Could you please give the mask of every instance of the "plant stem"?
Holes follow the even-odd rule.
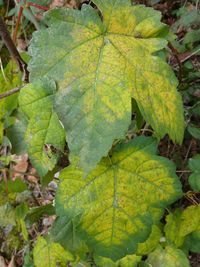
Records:
[[[23,6],[20,6],[19,13],[17,19],[15,30],[13,36],[13,42],[16,43],[17,35],[17,34],[19,27],[21,19],[21,18],[23,11]]]
[[[30,3],[29,1],[28,6],[32,6],[45,11],[49,10],[49,8],[44,6],[39,5],[31,2]]]
[[[18,65],[20,70],[23,74],[23,81],[28,82],[29,78],[29,73],[27,69],[27,65],[21,57],[15,45],[12,40],[10,35],[3,20],[1,16],[0,17],[0,35],[2,39],[5,44],[11,55],[15,60]]]
[[[19,87],[17,87],[5,92],[1,94],[0,95],[0,99],[2,99],[14,94],[20,91],[23,86]]]

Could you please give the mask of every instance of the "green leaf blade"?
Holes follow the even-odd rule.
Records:
[[[149,210],[154,207],[162,209],[180,196],[181,192],[180,184],[174,174],[174,167],[166,160],[152,154],[155,149],[154,139],[137,138],[132,142],[118,147],[110,160],[105,158],[90,175],[85,179],[82,178],[82,172],[73,165],[62,171],[60,177],[62,180],[57,192],[56,203],[56,209],[58,217],[67,216],[69,221],[79,217],[79,222],[75,229],[76,232],[96,254],[116,260],[128,254],[132,254],[136,251],[138,243],[145,241],[150,233],[153,220]],[[143,144],[143,148],[139,147]]]
[[[34,263],[36,267],[55,267],[59,266],[63,267],[67,265],[68,261],[72,261],[74,260],[74,256],[69,252],[64,250],[59,244],[55,243],[50,240],[46,240],[42,237],[38,237],[36,244],[33,251]]]
[[[19,100],[20,107],[24,114],[29,118],[29,122],[25,134],[25,139],[27,144],[27,148],[30,159],[33,165],[41,177],[45,176],[49,170],[53,170],[57,162],[60,153],[55,154],[51,147],[52,146],[60,152],[64,149],[65,141],[65,133],[56,113],[53,110],[53,105],[54,95],[56,91],[56,86],[54,81],[48,78],[44,78],[36,81],[25,86],[20,93]]]
[[[156,250],[149,255],[147,261],[146,259],[147,264],[153,267],[160,267],[164,266],[177,267],[190,267],[189,261],[183,251],[180,250],[175,247],[169,246],[168,246],[164,249],[160,246],[158,246]]]
[[[42,76],[54,78],[58,85],[58,91],[55,101],[55,109],[67,132],[67,138],[71,153],[80,158],[80,165],[86,175],[96,166],[102,157],[106,155],[111,147],[114,140],[122,138],[131,123],[131,97],[135,98],[142,114],[147,122],[151,125],[160,139],[167,133],[175,142],[182,143],[184,129],[183,112],[183,107],[180,95],[176,92],[177,81],[173,72],[166,63],[154,54],[167,46],[167,41],[159,36],[167,37],[163,32],[166,28],[160,21],[160,13],[144,6],[131,6],[130,1],[125,0],[99,1],[94,1],[102,12],[103,20],[91,6],[85,4],[81,11],[67,10],[54,10],[47,13],[46,18],[49,28],[35,33],[29,50],[32,57],[29,66],[32,81]]]

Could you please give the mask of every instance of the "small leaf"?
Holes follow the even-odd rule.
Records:
[[[15,212],[13,208],[8,204],[4,204],[6,205],[0,206],[0,227],[5,227],[10,224],[12,225],[16,225],[15,216]]]
[[[28,144],[28,153],[31,161],[34,166],[41,177],[45,176],[48,171],[53,169],[55,166],[59,157],[58,154],[51,150],[51,147],[45,147],[45,145],[51,145],[59,151],[63,151],[65,140],[65,134],[56,114],[51,111],[40,112],[41,113],[30,119],[25,138]]]
[[[30,209],[25,218],[26,222],[30,225],[34,224],[36,222],[40,219],[45,215],[49,215],[50,216],[55,214],[55,208],[51,205],[53,204],[49,204],[42,206],[38,207],[34,207]]]
[[[57,162],[59,155],[51,150],[51,145],[59,151],[63,150],[65,142],[65,134],[63,129],[56,114],[53,110],[52,103],[54,98],[54,94],[56,90],[55,82],[50,79],[43,79],[31,84],[29,84],[22,89],[20,93],[19,100],[20,107],[24,113],[29,119],[29,123],[26,131],[25,138],[28,145],[28,153],[31,161],[34,166],[41,177],[45,176],[48,171],[53,169]]]
[[[41,77],[51,77],[58,83],[58,90],[55,99],[55,109],[67,132],[67,138],[70,150],[74,154],[79,157],[81,166],[86,175],[93,169],[103,156],[106,156],[111,147],[114,140],[122,138],[127,130],[131,122],[131,97],[135,99],[144,118],[154,129],[158,137],[162,137],[168,133],[174,142],[182,143],[184,130],[183,107],[181,97],[176,89],[178,82],[171,68],[155,53],[166,47],[167,43],[165,39],[167,33],[166,26],[160,22],[161,16],[160,12],[141,6],[132,6],[130,0],[93,0],[101,12],[103,19],[99,16],[98,12],[89,5],[83,5],[81,11],[69,9],[55,9],[46,13],[45,18],[49,28],[35,32],[29,51],[32,57],[29,66],[30,74],[32,82]]]
[[[182,246],[187,235],[191,234],[191,233],[196,231],[200,231],[200,205],[196,206],[192,206],[188,207],[184,210],[182,212],[179,210],[175,210],[177,211],[173,213],[168,215],[166,219],[167,222],[165,226],[165,230],[166,238],[170,241],[174,243],[177,247],[181,247]]]
[[[188,236],[187,236],[183,247],[185,250],[185,248],[190,251],[194,253],[200,253],[200,231],[196,231],[192,233]]]
[[[190,125],[187,127],[188,132],[195,138],[200,140],[200,128]]]
[[[189,176],[189,180],[188,180],[191,187],[194,191],[199,192],[200,192],[200,155],[195,156],[192,160],[191,158],[189,162],[189,167],[192,171],[193,173]]]
[[[156,146],[155,140],[151,138],[139,137],[128,143],[117,146],[111,158],[104,158],[93,172],[85,179],[82,178],[82,171],[73,165],[63,170],[60,175],[61,182],[57,190],[56,199],[56,212],[60,219],[65,218],[65,225],[68,230],[71,222],[74,221],[73,233],[85,241],[88,246],[98,255],[116,260],[136,251],[138,243],[144,242],[149,236],[153,222],[155,218],[154,214],[155,210],[161,210],[167,205],[171,203],[181,196],[181,185],[175,174],[174,164],[163,158],[155,155]]]
[[[74,261],[74,256],[69,252],[64,250],[62,246],[56,243],[51,242],[50,240],[46,240],[42,237],[39,237],[34,248],[33,253],[35,267],[56,267],[58,266],[63,267],[67,266],[67,262],[70,261]]]
[[[164,249],[160,246],[158,246],[156,250],[149,255],[147,260],[145,261],[152,267],[190,267],[189,261],[183,251],[180,250],[175,247],[168,246]]]
[[[21,85],[21,74],[18,70],[17,64],[12,60],[10,60],[4,70],[0,70],[0,85],[1,83],[0,89],[0,93],[3,93],[9,90]],[[2,145],[3,139],[4,119],[9,115],[11,114],[13,110],[17,107],[17,98],[18,94],[15,94],[8,97],[4,98],[0,100],[0,145],[1,143]]]
[[[6,135],[9,139],[11,141],[12,147],[12,153],[19,155],[24,154],[27,152],[27,145],[24,139],[25,138],[25,134],[28,124],[28,122],[24,115],[22,113],[18,113],[20,114],[17,114],[15,122],[12,126],[6,129]]]

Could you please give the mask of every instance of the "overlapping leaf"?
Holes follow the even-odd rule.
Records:
[[[34,261],[34,263],[36,267],[55,267],[59,266],[64,267],[66,266],[68,261],[73,261],[74,259],[73,255],[69,252],[64,250],[60,244],[55,243],[50,240],[45,240],[44,238],[40,237],[39,237],[33,251]]]
[[[164,249],[160,246],[158,246],[156,250],[149,255],[147,261],[148,266],[155,267],[179,267],[190,267],[189,261],[183,251],[180,250],[175,247],[169,246],[168,246]]]
[[[144,6],[131,6],[130,0],[95,0],[94,2],[102,12],[103,22],[97,11],[89,6],[84,5],[81,10],[56,9],[46,13],[46,19],[50,28],[35,33],[29,50],[32,57],[29,67],[32,80],[45,76],[51,77],[58,83],[59,89],[55,103],[56,110],[67,131],[67,136],[70,149],[73,153],[80,156],[80,163],[86,173],[93,169],[102,157],[106,155],[112,144],[114,139],[121,138],[127,130],[131,120],[131,97],[135,98],[144,117],[161,138],[167,132],[174,141],[181,142],[183,135],[183,109],[180,95],[176,92],[177,82],[174,74],[168,65],[154,53],[166,47],[166,40],[160,37],[165,35],[166,28],[160,21],[160,13]]]
[[[53,169],[58,159],[57,153],[53,153],[46,145],[52,145],[57,149],[62,151],[64,146],[65,138],[64,131],[60,123],[56,114],[53,110],[52,103],[54,95],[56,89],[55,84],[52,80],[44,79],[36,82],[32,84],[29,84],[22,89],[20,93],[19,101],[21,109],[26,115],[29,119],[29,123],[26,131],[25,138],[28,144],[28,150],[29,156],[33,165],[37,170],[40,176],[44,176],[48,171]]]
[[[56,200],[56,212],[59,217],[58,220],[64,218],[68,220],[65,224],[65,228],[71,231],[70,222],[74,220],[73,235],[82,238],[91,249],[98,255],[110,258],[116,260],[136,251],[138,243],[145,241],[150,233],[152,224],[155,217],[153,213],[171,203],[181,195],[181,186],[174,172],[174,165],[165,159],[155,155],[155,144],[154,139],[141,137],[135,139],[131,142],[127,144],[119,145],[116,149],[111,158],[103,159],[94,171],[85,179],[82,178],[82,171],[73,165],[62,171],[60,177],[62,181],[58,188]]]
[[[199,192],[200,190],[200,156],[199,154],[197,155],[192,159],[191,157],[189,164],[189,168],[191,169],[192,173],[189,177],[189,183],[192,189],[195,191]]]
[[[165,231],[167,239],[174,243],[177,247],[181,247],[183,245],[185,238],[189,235],[194,232],[200,232],[200,205],[196,206],[191,206],[187,208],[183,211],[178,210],[174,213],[167,216],[167,223],[165,227]]]
[[[11,60],[3,71],[0,71],[0,93],[3,93],[11,89],[21,85],[22,81],[21,80],[21,73],[18,73],[17,67],[16,63],[12,60]],[[0,143],[2,143],[3,134],[4,126],[4,120],[6,116],[11,114],[13,110],[17,107],[17,94],[16,94],[3,99],[0,99]]]

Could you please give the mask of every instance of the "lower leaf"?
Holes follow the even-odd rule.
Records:
[[[98,255],[110,258],[115,261],[127,255],[136,252],[138,243],[144,242],[148,237],[151,231],[151,228],[156,216],[153,215],[154,207],[156,214],[158,209],[162,210],[167,205],[171,203],[181,196],[181,185],[175,173],[174,165],[169,161],[155,155],[156,144],[154,139],[150,138],[139,137],[126,144],[119,145],[115,150],[112,157],[103,159],[93,172],[84,180],[82,170],[77,168],[75,163],[61,172],[60,177],[62,180],[57,191],[56,202],[56,212],[60,219],[67,218],[67,228],[73,220],[75,223],[73,229],[73,234],[84,240],[89,247]],[[66,230],[66,233],[70,232]]]

